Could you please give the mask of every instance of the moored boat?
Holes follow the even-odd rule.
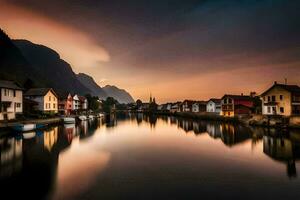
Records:
[[[34,132],[25,132],[27,133],[23,133],[23,139],[30,139],[35,137],[36,135],[36,133]]]
[[[73,117],[64,117],[63,119],[64,123],[69,124],[75,123],[75,118]]]
[[[18,124],[13,126],[12,129],[19,132],[26,132],[31,131],[42,128],[46,126],[46,124],[36,124],[32,123],[30,124]]]
[[[105,116],[103,113],[99,113],[98,115],[101,119],[102,118]]]
[[[83,115],[79,116],[79,118],[78,116],[79,120],[83,121],[87,120],[87,116]]]

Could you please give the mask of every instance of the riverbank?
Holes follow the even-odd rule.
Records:
[[[250,126],[258,126],[262,127],[279,128],[293,128],[300,129],[300,116],[282,117],[284,116],[266,116],[257,114],[249,115],[243,115],[232,117],[226,117],[215,114],[207,113],[203,113],[181,112],[177,112],[173,113],[169,112],[143,112],[146,114],[151,114],[162,115],[178,117],[193,119],[198,120],[212,121],[216,121],[228,123],[238,123]]]
[[[10,122],[0,122],[0,128],[9,128],[19,124],[30,124],[30,123],[46,125],[47,124],[52,124],[59,123],[61,122],[61,118],[59,117],[53,117],[55,118],[41,119],[31,119],[21,120]]]

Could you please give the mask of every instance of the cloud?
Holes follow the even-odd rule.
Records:
[[[90,37],[84,32],[67,25],[31,11],[32,10],[25,9],[3,2],[1,5],[0,20],[1,28],[5,30],[12,38],[19,39],[23,38],[31,41],[35,43],[42,44],[54,49],[59,53],[61,57],[71,64],[75,70],[79,70],[83,67],[89,67],[100,61],[107,62],[110,60],[110,56],[107,50],[103,47],[99,45]]]

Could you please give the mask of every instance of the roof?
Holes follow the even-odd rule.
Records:
[[[274,83],[272,87],[271,87],[263,93],[260,95],[263,96],[275,87],[279,87],[292,93],[300,93],[300,87],[297,85],[290,85],[282,84]]]
[[[79,100],[81,101],[85,101],[87,99],[83,96],[78,96]]]
[[[0,88],[14,89],[17,90],[23,90],[18,84],[12,81],[0,80]]]
[[[221,99],[213,98],[211,98],[211,100],[210,98],[208,102],[211,101],[215,103],[221,103]]]
[[[50,90],[57,98],[57,95],[52,88],[34,88],[30,89],[26,92],[25,92],[24,96],[45,96]]]
[[[253,99],[253,97],[246,95],[237,95],[225,94],[222,98],[222,99],[226,97],[233,98],[231,99],[238,100],[247,100],[252,101]]]

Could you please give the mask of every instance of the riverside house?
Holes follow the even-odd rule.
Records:
[[[275,81],[272,87],[271,87],[263,93],[261,94],[262,104],[262,114],[265,115],[278,115],[287,116],[296,115],[300,115],[300,87],[296,85],[279,84]]]
[[[35,105],[35,110],[40,110],[38,111],[46,112],[57,113],[58,111],[58,97],[54,90],[51,88],[31,88],[33,89],[29,89],[24,95],[25,98],[32,100],[38,103],[36,107]]]
[[[181,103],[180,107],[180,111],[183,112],[192,112],[192,107],[195,102],[196,101],[189,100],[185,100]]]
[[[76,94],[71,98],[73,99],[72,104],[72,111],[73,111],[77,112],[75,111],[79,110],[80,106],[80,103],[79,98],[77,94]]]
[[[79,101],[80,105],[79,103],[79,109],[82,110],[87,110],[88,108],[88,102],[86,98],[87,97],[82,96],[78,96]]]
[[[206,101],[195,101],[192,105],[192,112],[197,113],[201,112],[205,112],[206,110]]]
[[[59,102],[59,108],[58,108],[60,113],[66,115],[70,115],[72,110],[73,97],[72,96],[69,92],[68,94],[66,94],[60,95]]]
[[[254,101],[253,97],[244,95],[243,94],[239,95],[232,95],[226,94],[222,97],[221,102],[221,110],[220,115],[222,116],[233,117],[237,115],[246,115],[251,114],[253,109],[254,109]]]
[[[211,113],[213,113],[220,114],[221,110],[221,99],[212,98],[207,102],[206,107],[206,112]]]
[[[0,99],[0,120],[8,120],[15,119],[17,113],[22,113],[23,111],[23,92],[21,88],[15,83],[11,81],[8,81],[0,80],[0,88],[1,92]]]

